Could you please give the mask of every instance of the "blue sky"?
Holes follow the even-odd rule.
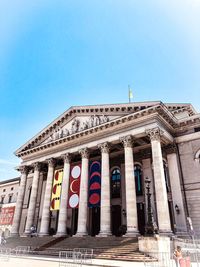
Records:
[[[198,111],[200,110],[200,0],[122,0],[84,0],[30,1],[18,0],[12,1],[0,0],[0,121],[1,125],[0,134],[0,180],[12,178],[19,174],[13,168],[21,162],[12,154],[18,148],[63,112],[71,106],[78,105],[116,103],[123,103],[128,102],[128,84],[130,84],[133,91],[134,101],[160,100],[164,102],[191,102]]]

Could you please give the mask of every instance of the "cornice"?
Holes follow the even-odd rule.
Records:
[[[167,109],[164,105],[158,105],[136,112],[132,113],[110,121],[100,125],[70,135],[38,146],[28,149],[17,154],[18,157],[22,157],[25,156],[30,155],[39,151],[43,151],[50,150],[54,147],[59,147],[65,143],[65,147],[77,145],[77,140],[78,143],[90,140],[90,141],[94,138],[96,139],[103,135],[108,133],[113,134],[113,130],[116,131],[120,131],[137,125],[144,121],[148,121],[154,117],[157,119],[161,116],[164,121],[173,126],[172,129],[178,126],[177,124],[177,120]],[[81,142],[80,140],[81,137]]]

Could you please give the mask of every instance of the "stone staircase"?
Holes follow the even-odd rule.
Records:
[[[11,238],[7,239],[6,247],[14,248],[18,246],[30,246],[32,253],[36,255],[57,256],[59,255],[59,251],[73,250],[75,248],[92,248],[94,252],[94,258],[102,259],[134,261],[136,262],[151,261],[152,259],[139,252],[138,246],[138,242],[137,238],[113,237],[89,237],[91,236],[83,237],[69,237],[65,238],[61,237],[48,237],[25,237]]]

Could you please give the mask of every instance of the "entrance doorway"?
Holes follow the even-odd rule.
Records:
[[[92,236],[98,235],[100,230],[100,207],[93,207],[89,209],[89,216],[90,220],[88,221],[90,221],[89,230],[89,234]]]
[[[137,209],[138,225],[138,229],[141,235],[143,235],[145,232],[145,214],[144,203],[140,202],[142,203],[137,203]]]
[[[121,206],[119,205],[113,205],[111,209],[111,213],[112,227],[112,235],[119,236],[120,236],[119,228],[121,225]]]
[[[71,228],[71,234],[70,232],[71,236],[76,234],[77,230],[78,220],[78,208],[74,208],[72,209],[72,213]]]

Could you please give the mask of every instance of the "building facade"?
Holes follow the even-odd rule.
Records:
[[[40,236],[52,234],[59,236],[69,235],[80,236],[88,235],[97,236],[121,235],[125,229],[127,236],[136,236],[144,233],[147,216],[146,184],[144,179],[148,178],[151,182],[151,201],[154,219],[160,234],[169,235],[173,233],[185,233],[194,228],[195,233],[199,235],[200,222],[200,116],[190,104],[170,104],[159,102],[142,102],[138,103],[72,107],[69,109],[16,151],[16,155],[23,160],[19,169],[21,173],[21,179],[13,223],[12,235],[24,234],[29,236],[31,226],[35,225]]]
[[[16,178],[0,182],[0,235],[6,237],[10,236],[10,233],[12,225],[14,215],[17,196],[20,180],[19,176]]]

